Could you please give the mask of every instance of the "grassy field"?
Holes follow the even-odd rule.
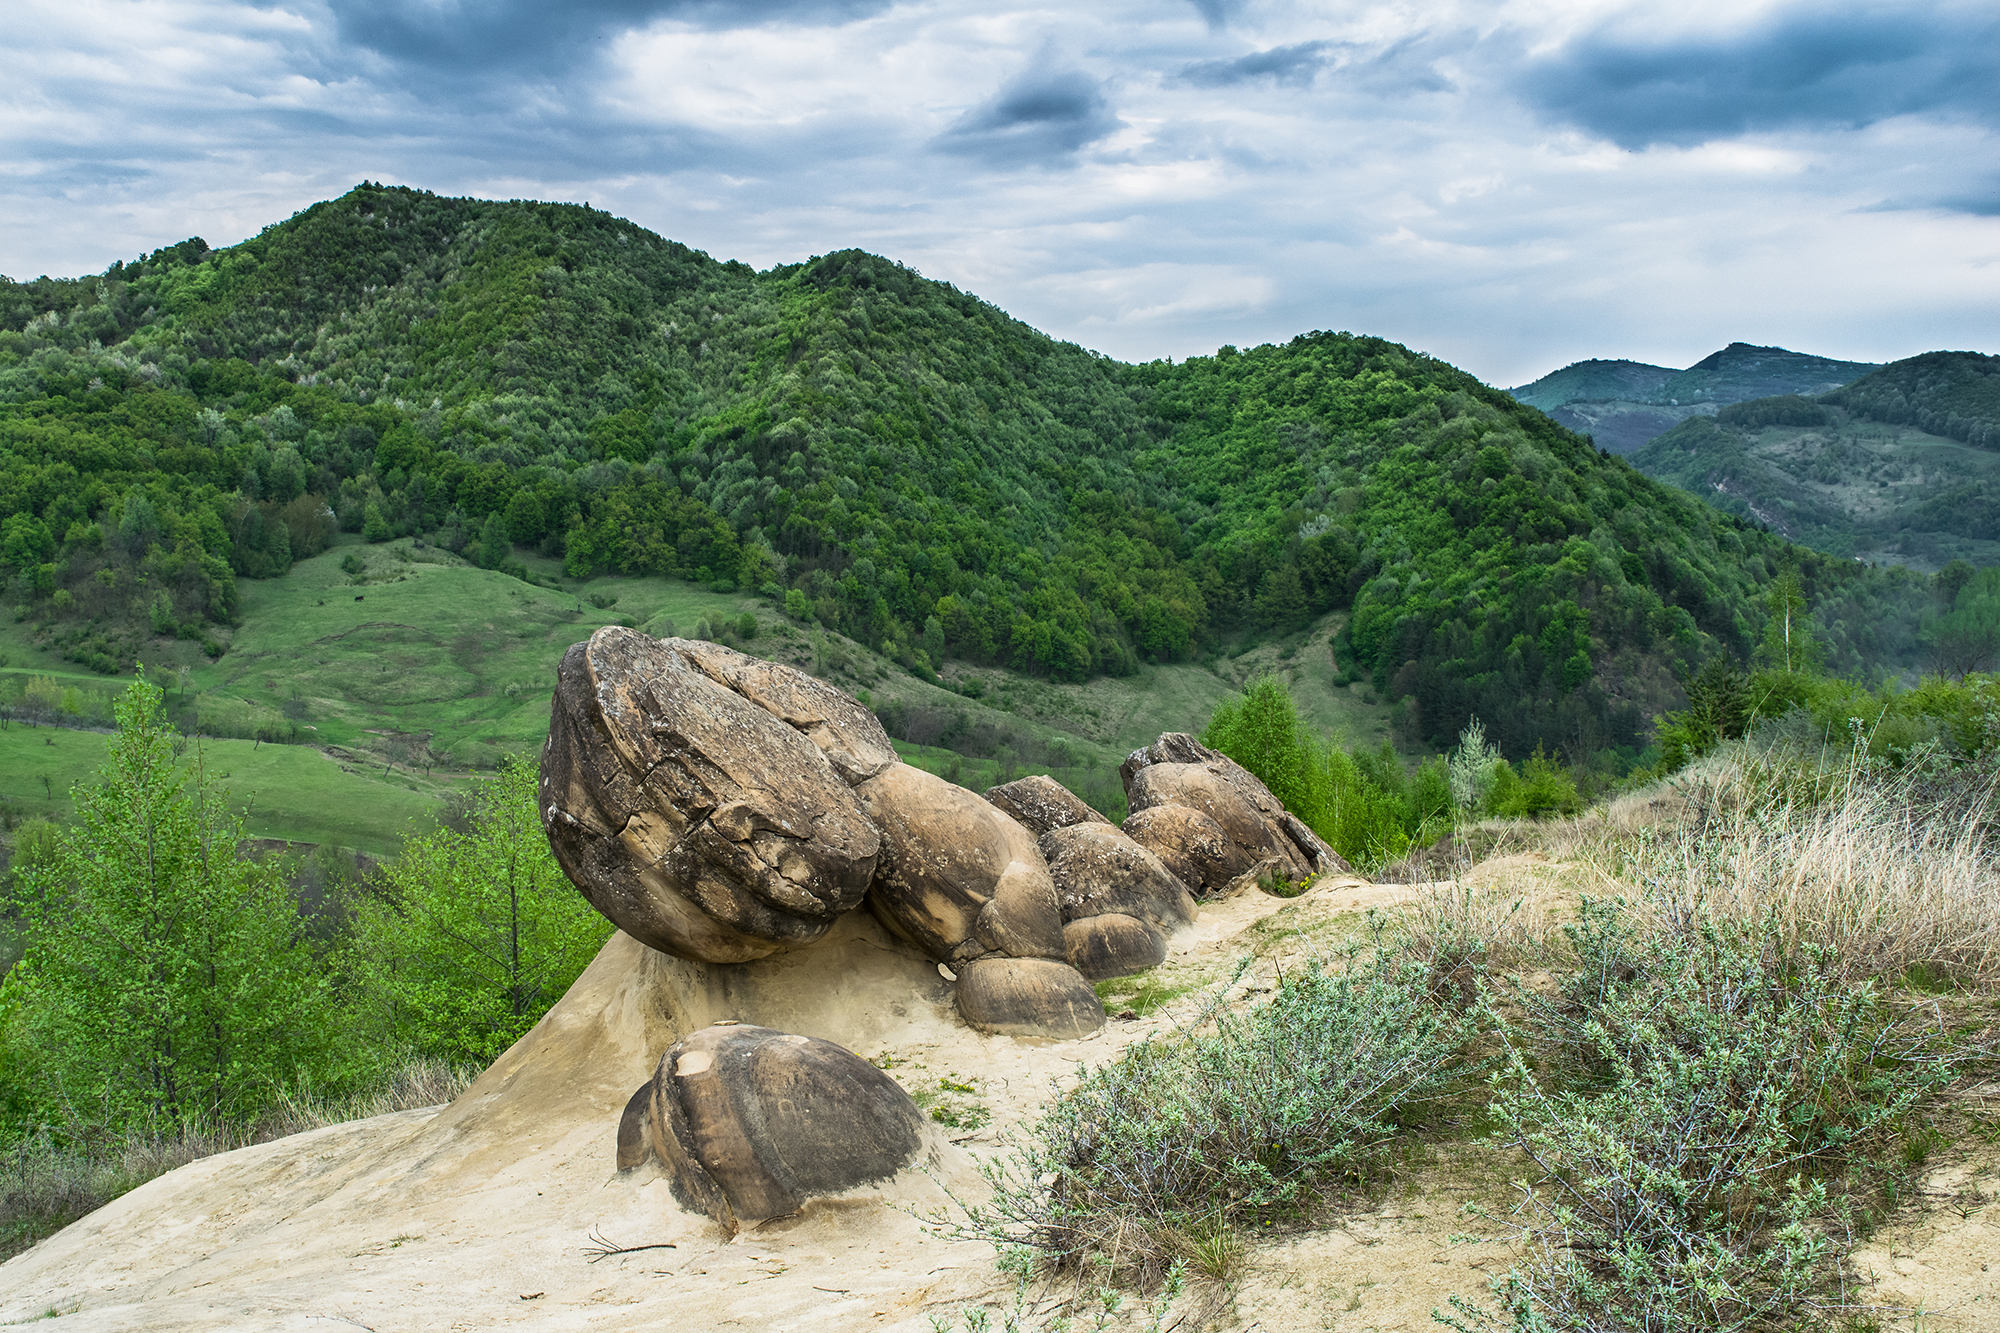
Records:
[[[384,772],[379,764],[365,767],[350,755],[307,746],[259,744],[253,741],[204,739],[198,745],[209,780],[227,791],[230,804],[245,813],[246,830],[251,837],[343,845],[381,857],[395,851],[410,826],[428,827],[447,784],[404,771]],[[91,781],[107,759],[108,733],[24,725],[15,722],[0,730],[0,800],[16,816],[68,819],[74,811],[68,792],[73,783]]]
[[[1199,732],[1216,706],[1254,675],[1273,670],[1287,679],[1313,727],[1346,743],[1375,745],[1388,736],[1388,713],[1366,685],[1340,688],[1327,646],[1340,618],[1329,617],[1302,635],[1209,663],[1145,668],[1136,676],[1068,685],[951,663],[945,687],[929,684],[861,645],[785,617],[759,598],[720,594],[668,579],[607,577],[561,586],[554,562],[527,561],[540,583],[530,584],[407,541],[368,546],[349,539],[279,579],[241,581],[242,616],[221,659],[210,661],[193,644],[156,639],[145,654],[148,674],[204,736],[282,736],[300,743],[260,746],[250,739],[205,740],[212,766],[249,810],[252,835],[390,851],[411,819],[425,819],[448,787],[512,754],[532,754],[546,734],[555,669],[565,649],[607,623],[625,623],[658,636],[755,615],[759,633],[735,646],[812,671],[882,709],[908,761],[976,789],[1032,772],[1050,772],[1115,818],[1124,812],[1115,768],[1125,754],[1169,730]],[[103,734],[16,725],[0,735],[0,797],[24,812],[67,814],[66,788],[102,762]],[[85,673],[34,646],[23,625],[0,625],[0,701],[19,701],[30,680],[45,676],[73,695],[81,718],[108,723],[110,699],[125,682]]]

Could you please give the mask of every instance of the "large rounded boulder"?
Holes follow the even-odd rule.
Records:
[[[797,1212],[806,1202],[890,1179],[916,1162],[925,1150],[925,1118],[906,1091],[886,1074],[837,1044],[756,1026],[722,1023],[700,1030],[670,1048],[628,1104],[618,1132],[618,1166],[627,1170],[654,1159],[664,1168],[677,1201],[714,1219],[732,1235],[741,1225]]]
[[[676,644],[608,626],[569,650],[559,667],[550,736],[543,755],[540,796],[542,818],[561,866],[598,910],[624,931],[652,947],[685,958],[722,963],[739,962],[810,942],[861,901],[874,877],[881,837],[821,743],[697,668]]]
[[[1198,911],[1188,888],[1151,852],[1114,826],[1105,823],[1074,825],[1052,831],[1040,839],[1039,848],[1047,861],[1064,921],[1116,912],[1143,920],[1169,933],[1194,923]]]
[[[1211,818],[1252,864],[1269,863],[1274,872],[1295,880],[1322,873],[1349,872],[1352,868],[1302,821],[1286,809],[1261,781],[1230,759],[1182,733],[1166,733],[1153,744],[1129,755],[1120,768],[1132,812],[1168,805],[1185,805]]]
[[[1255,864],[1212,818],[1189,806],[1166,804],[1131,812],[1122,826],[1126,834],[1149,851],[1197,897],[1217,896]]]
[[[896,764],[855,789],[883,838],[876,877],[868,898],[871,909],[888,929],[957,971],[959,1012],[971,1025],[992,1033],[1060,1037],[1086,1034],[1104,1023],[1102,1007],[1084,977],[1067,963],[1063,916],[1049,871],[1032,835],[1022,825],[973,793],[914,767]]]

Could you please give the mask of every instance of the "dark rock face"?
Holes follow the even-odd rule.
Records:
[[[1129,755],[1119,769],[1133,812],[1168,805],[1185,805],[1208,816],[1252,863],[1274,861],[1278,872],[1297,879],[1311,874],[1352,871],[1343,858],[1286,809],[1256,777],[1227,757],[1180,733],[1165,733],[1154,744]]]
[[[598,910],[643,943],[680,956],[721,963],[742,961],[818,939],[836,917],[858,905],[873,876],[881,838],[823,749],[794,727],[694,667],[673,641],[656,641],[634,631],[607,626],[564,656],[542,765],[541,812],[558,860]]]
[[[1165,934],[1154,924],[1117,912],[1076,919],[1064,927],[1067,960],[1083,977],[1092,982],[1132,974],[1162,964],[1168,955]]]
[[[861,1058],[833,1043],[754,1026],[721,1024],[698,1031],[665,1052],[654,1075],[629,1102],[619,1129],[619,1168],[630,1169],[652,1157],[665,1168],[677,1201],[714,1219],[733,1235],[741,1224],[794,1213],[807,1201],[889,1179],[913,1163],[923,1149],[924,1116],[900,1085]]]
[[[1032,775],[1013,782],[989,788],[984,794],[985,799],[1039,837],[1056,829],[1084,823],[1110,823],[1103,816],[1052,778],[1045,775]]]
[[[958,1006],[971,1025],[996,1034],[1062,1039],[1083,1036],[1100,1028],[1106,1020],[1100,1000],[1080,973],[1066,962],[1035,958],[988,957],[964,965],[959,971]]]
[[[1132,812],[1122,825],[1125,833],[1153,854],[1197,897],[1220,896],[1227,885],[1253,866],[1251,861],[1212,818],[1188,806],[1162,805]]]

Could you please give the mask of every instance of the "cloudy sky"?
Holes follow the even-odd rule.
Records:
[[[588,201],[716,255],[766,265],[859,245],[976,292],[1043,329],[1123,358],[1177,357],[1324,328],[1379,333],[1446,358],[1503,387],[1588,355],[1685,365],[1736,338],[1871,361],[1942,347],[2000,351],[2000,6],[1978,3],[1847,4],[1701,0],[1273,4],[1257,0],[1136,0],[1010,8],[1001,0],[273,0],[9,0],[0,61],[0,273],[76,275],[195,233],[224,245],[367,178],[454,194]]]

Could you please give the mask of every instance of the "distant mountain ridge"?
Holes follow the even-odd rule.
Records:
[[[1517,400],[1540,409],[1568,428],[1592,436],[1599,446],[1616,453],[1631,453],[1694,415],[1710,415],[1723,405],[1782,395],[1815,395],[1835,390],[1881,368],[1878,364],[1844,361],[1778,348],[1734,342],[1683,371],[1626,360],[1588,360],[1574,363],[1510,392]]]
[[[1701,495],[1719,508],[1757,521],[1786,537],[1830,553],[1933,570],[1954,559],[2000,564],[2000,357],[1970,352],[1929,352],[1887,365],[1813,401],[1793,394],[1723,406],[1714,416],[1689,418],[1629,456],[1637,469]]]

